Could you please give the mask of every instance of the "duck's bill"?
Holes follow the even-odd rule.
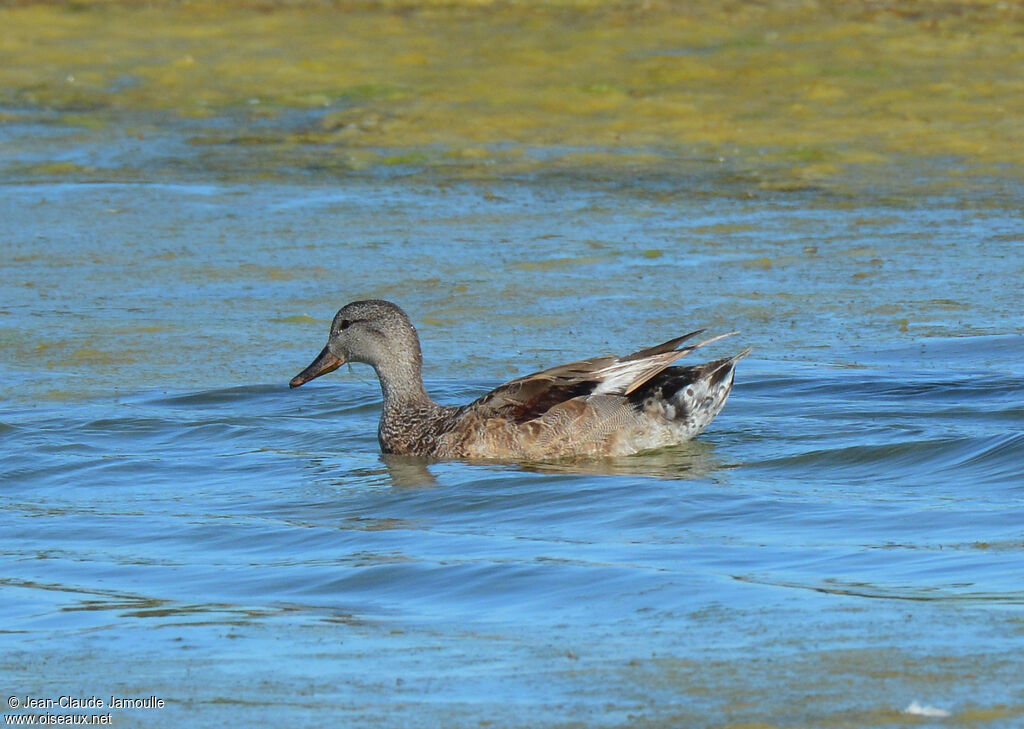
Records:
[[[333,371],[339,368],[345,361],[345,360],[333,354],[325,347],[312,363],[290,381],[290,387],[295,388],[315,378]]]

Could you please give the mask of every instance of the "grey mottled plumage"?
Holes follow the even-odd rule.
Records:
[[[513,460],[549,459],[572,456],[617,456],[663,447],[690,439],[703,431],[723,407],[733,384],[734,365],[749,352],[690,367],[671,366],[678,359],[722,336],[685,346],[700,330],[624,357],[606,356],[565,364],[507,382],[464,407],[439,406],[427,394],[422,383],[422,356],[417,332],[401,308],[384,300],[350,302],[335,315],[327,345],[316,359],[289,383],[294,388],[347,362],[362,362],[373,366],[382,386],[383,406],[378,435],[383,452],[445,459],[454,458]]]

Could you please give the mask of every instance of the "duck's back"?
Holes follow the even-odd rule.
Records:
[[[603,380],[567,374],[585,363],[575,363],[507,383],[462,409],[451,429],[438,439],[438,457],[449,457],[511,460],[619,456],[676,444],[690,439],[701,433],[721,410],[732,387],[735,363],[747,353],[692,367],[667,367],[630,392],[626,386],[611,392],[603,391]]]

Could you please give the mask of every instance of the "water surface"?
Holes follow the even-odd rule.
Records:
[[[817,3],[507,6],[405,4],[83,3],[0,7],[0,552],[0,677],[9,697],[160,697],[163,709],[110,710],[114,726],[595,727],[1019,727],[1024,720],[1021,653],[1024,646],[1024,360],[1020,129],[1020,17],[1014,4]],[[348,300],[389,298],[407,309],[423,338],[427,387],[442,403],[465,403],[510,377],[596,353],[632,351],[700,327],[741,333],[707,351],[710,358],[752,346],[725,411],[696,442],[614,461],[510,464],[432,463],[381,457],[375,436],[381,394],[370,369],[355,365],[291,392],[286,383],[322,348],[333,313]]]
[[[6,388],[2,422],[3,673],[19,695],[159,695],[167,708],[114,713],[126,726],[271,721],[310,726],[337,719],[354,726],[709,726],[1015,726],[1024,711],[1020,688],[1024,370],[1024,346],[1014,308],[1020,281],[1019,217],[998,208],[963,210],[942,199],[913,206],[834,206],[814,196],[700,200],[596,188],[521,184],[434,186],[374,181],[339,187],[293,185],[5,185],[3,217],[10,221],[0,307]],[[743,332],[716,352],[754,345],[724,412],[700,440],[665,452],[608,462],[548,465],[429,464],[381,457],[374,437],[380,394],[370,370],[356,366],[291,392],[285,382],[321,348],[335,307],[370,294],[399,300],[422,327],[429,388],[441,402],[465,402],[511,375],[595,352],[625,351],[700,325]],[[943,719],[914,718],[903,712],[914,702],[950,713]]]

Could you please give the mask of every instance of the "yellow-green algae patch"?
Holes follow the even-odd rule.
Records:
[[[565,257],[536,260],[523,261],[512,266],[518,270],[529,271],[545,271],[569,268],[601,262],[603,258],[592,256],[581,256],[577,257]]]
[[[322,320],[303,314],[272,318],[271,321],[276,323],[295,324],[311,324],[315,325],[323,323]]]
[[[265,151],[269,167],[281,162],[345,171],[380,165],[438,168],[461,174],[536,172],[557,165],[623,176],[660,168],[673,158],[730,158],[763,188],[785,190],[832,184],[848,176],[887,175],[905,159],[950,157],[979,170],[1019,173],[1024,158],[1024,55],[1024,11],[1018,2],[712,2],[626,4],[593,0],[518,3],[454,0],[447,2],[127,2],[7,3],[0,7],[0,105],[9,109],[59,110],[69,122],[95,131],[123,112],[156,112],[191,121],[232,112],[261,127],[195,136],[201,144],[253,146]],[[308,112],[305,122],[274,124],[275,118],[297,110]],[[521,148],[553,150],[551,154],[522,156]],[[58,175],[62,168],[42,164],[35,172]]]

